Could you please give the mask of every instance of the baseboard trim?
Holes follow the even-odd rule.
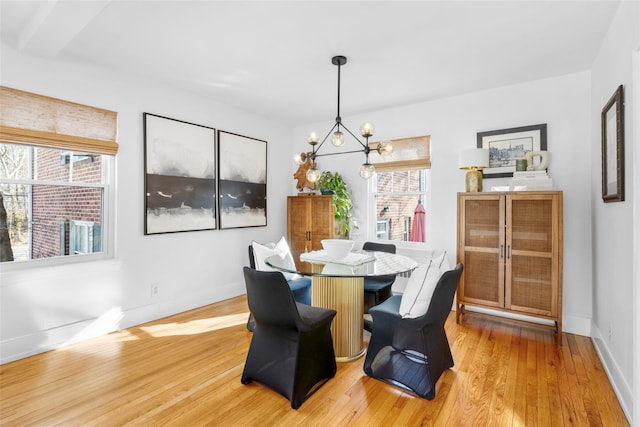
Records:
[[[496,310],[487,309],[483,307],[478,307],[471,305],[465,307],[465,311],[472,312],[484,313],[492,316],[532,323],[538,323],[545,326],[552,325],[553,322],[542,319],[539,318]],[[562,322],[562,332],[591,337],[591,320],[575,316],[563,315]]]
[[[598,355],[616,395],[626,417],[630,424],[633,425],[632,419],[633,397],[633,393],[632,388],[625,379],[602,334],[594,323],[592,326],[592,341]]]
[[[126,310],[122,310],[118,307],[114,307],[97,317],[69,324],[6,340],[0,342],[0,365],[38,354],[64,347],[68,345],[107,334],[193,309],[241,295],[245,293],[244,283],[233,283],[223,287],[217,287],[214,292],[206,292],[190,295],[181,299],[174,299],[141,306]]]

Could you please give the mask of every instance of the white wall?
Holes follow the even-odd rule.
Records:
[[[590,336],[591,305],[591,271],[584,265],[591,262],[590,166],[590,72],[574,74],[398,108],[373,112],[356,117],[343,116],[343,122],[353,130],[357,130],[361,122],[370,121],[376,125],[375,141],[431,134],[431,154],[432,158],[431,181],[432,192],[425,205],[430,219],[428,241],[432,248],[448,250],[450,263],[455,262],[456,246],[456,193],[465,190],[465,172],[457,169],[457,157],[459,150],[476,146],[476,133],[483,131],[547,123],[548,145],[550,160],[549,173],[558,189],[563,190],[564,202],[564,254],[563,325],[566,332]],[[364,161],[364,154],[359,153],[340,156],[321,157],[318,161],[319,167],[340,172],[352,189],[357,218],[361,221],[366,219],[367,183],[358,176],[359,165]],[[303,151],[309,130],[316,130],[323,135],[330,128],[332,117],[328,117],[327,122],[298,127],[294,132],[294,151]],[[508,179],[485,179],[483,185],[486,192],[492,186],[507,184]],[[368,237],[362,230],[354,236],[355,240],[364,240]]]
[[[292,174],[296,166],[283,167],[276,161],[308,148],[306,141],[309,130],[324,132],[331,126],[332,115],[324,122],[296,128],[293,132],[279,124],[218,104],[214,100],[113,71],[78,64],[54,62],[25,56],[2,44],[0,67],[0,84],[119,112],[119,153],[117,157],[116,244],[115,259],[64,266],[16,270],[0,267],[0,363],[56,347],[70,340],[133,325],[244,293],[240,267],[246,263],[246,246],[250,240],[273,240],[286,233],[285,195],[296,193]],[[633,170],[631,159],[639,157],[633,150],[633,119],[638,119],[632,103],[631,49],[640,49],[640,7],[637,2],[623,2],[591,72],[578,73],[445,99],[343,118],[355,132],[365,119],[376,123],[375,141],[430,134],[432,138],[432,195],[425,201],[430,217],[430,246],[450,252],[452,262],[456,247],[456,193],[464,190],[464,172],[457,170],[458,150],[475,146],[477,132],[542,123],[548,124],[549,171],[557,188],[564,191],[564,260],[563,317],[565,331],[585,335],[592,335],[628,415],[632,404],[631,379],[640,370],[637,340],[633,345],[632,323],[640,330],[638,308],[630,303],[635,285],[637,299],[638,279],[631,266],[638,263],[638,251],[632,242],[632,234],[638,235],[639,213],[632,210],[639,172]],[[142,112],[149,112],[268,140],[268,227],[210,231],[143,236],[143,165]],[[627,202],[604,205],[600,200],[599,114],[602,106],[620,82],[627,86]],[[320,158],[319,166],[341,172],[351,186],[356,204],[356,218],[362,223],[369,219],[366,205],[367,183],[357,176],[363,155],[355,155]],[[158,300],[150,300],[150,283],[159,282],[162,291]],[[485,188],[506,184],[506,179],[485,180]],[[355,238],[361,241],[371,237],[364,228],[355,232]],[[611,343],[602,337],[610,324],[613,331]],[[640,388],[636,380],[635,396]]]
[[[634,204],[638,206],[638,171],[634,169],[635,150],[638,145],[637,132],[633,130],[638,124],[638,101],[633,99],[637,94],[638,75],[633,76],[633,52],[640,50],[640,2],[621,2],[620,6],[595,60],[592,67],[591,139],[592,178],[593,246],[593,339],[627,415],[631,418],[633,397],[639,393],[640,384],[633,385],[633,373],[640,368],[640,354],[634,353],[634,315],[640,307],[631,303],[634,299],[634,287],[638,288],[637,270],[639,259],[638,248],[633,246],[633,236],[638,234],[638,212],[634,212]],[[625,108],[625,202],[603,203],[601,196],[601,151],[600,116],[603,107],[620,84],[624,84]],[[634,420],[640,426],[640,416],[635,412]],[[637,317],[635,323],[638,328]]]
[[[247,246],[251,239],[262,241],[277,239],[286,232],[286,186],[280,184],[291,179],[286,169],[277,164],[278,159],[291,157],[290,130],[276,123],[219,104],[212,100],[140,78],[86,65],[48,61],[20,54],[8,46],[1,45],[1,85],[107,109],[118,112],[118,140],[120,147],[116,160],[115,259],[54,267],[17,269],[3,265],[0,275],[0,361],[5,362],[56,347],[65,342],[126,327],[245,293],[241,267],[247,264]],[[268,186],[267,227],[143,236],[144,195],[142,112],[148,112],[236,133],[268,141]],[[160,296],[152,301],[150,297],[150,283],[160,284]]]

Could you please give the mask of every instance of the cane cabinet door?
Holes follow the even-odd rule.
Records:
[[[458,297],[463,300],[489,306],[498,307],[504,307],[504,266],[503,262],[505,230],[504,223],[504,198],[499,195],[482,197],[461,196],[459,200],[459,245],[458,252],[461,256],[460,262],[464,265],[463,277],[461,278]]]
[[[534,195],[518,194],[509,194],[506,199],[507,218],[506,253],[506,297],[505,306],[511,310],[552,317],[558,316],[560,260],[561,225],[558,220],[562,217],[560,210],[561,206],[557,194],[538,194]]]

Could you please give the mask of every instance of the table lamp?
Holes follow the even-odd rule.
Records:
[[[489,167],[489,149],[475,148],[473,149],[469,149],[461,150],[459,154],[459,169],[467,170],[466,179],[466,192],[482,192],[482,172],[479,170]]]

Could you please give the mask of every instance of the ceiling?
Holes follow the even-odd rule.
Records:
[[[589,70],[620,2],[616,1],[554,1],[415,1],[155,1],[151,0],[19,1],[0,0],[0,25],[2,42],[24,53],[76,63],[86,61],[152,79],[203,95],[220,102],[292,126],[336,117],[337,67],[330,63],[334,55],[345,55],[349,60],[341,69],[341,112],[344,116],[581,71]]]

